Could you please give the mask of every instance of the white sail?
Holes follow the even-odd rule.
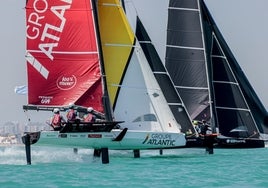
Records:
[[[137,43],[132,57],[129,64],[127,72],[126,72],[124,81],[123,81],[115,110],[115,117],[118,119],[123,119],[127,121],[121,125],[136,130],[160,131],[175,132],[180,132],[180,125],[176,121],[172,113],[156,80],[140,46],[139,43]]]

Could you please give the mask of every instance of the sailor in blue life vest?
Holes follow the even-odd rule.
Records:
[[[88,107],[87,110],[86,114],[83,116],[83,121],[86,122],[95,122],[96,118],[94,114],[92,114],[93,110],[93,108],[92,107]]]
[[[53,111],[54,113],[53,117],[51,119],[50,125],[52,126],[55,131],[61,130],[64,126],[66,122],[62,115],[60,115],[60,110],[57,108],[56,107]]]
[[[75,109],[74,108],[74,104],[70,103],[69,106],[69,110],[68,110],[66,115],[67,119],[67,122],[75,122],[77,118],[77,113]]]

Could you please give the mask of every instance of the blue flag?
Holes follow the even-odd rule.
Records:
[[[16,86],[14,90],[16,94],[25,95],[28,93],[28,87],[25,85],[21,86]]]

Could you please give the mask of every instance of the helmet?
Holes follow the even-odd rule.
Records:
[[[92,112],[93,110],[93,108],[92,107],[88,107],[87,110],[88,112]]]
[[[69,107],[70,109],[74,108],[74,103],[69,103]]]
[[[55,113],[58,113],[60,111],[59,108],[57,108],[53,109],[54,114]]]
[[[194,120],[193,123],[194,125],[198,125],[198,121],[196,120]]]

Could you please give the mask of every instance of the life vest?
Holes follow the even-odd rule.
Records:
[[[55,114],[53,117],[52,121],[52,125],[55,126],[60,126],[61,124],[61,118],[60,114]]]
[[[90,114],[85,115],[84,120],[84,122],[93,122],[94,120],[94,116],[93,115],[89,113]]]
[[[74,121],[76,119],[76,115],[74,110],[72,109],[70,109],[67,114],[66,117],[67,115],[67,120],[72,121]]]

